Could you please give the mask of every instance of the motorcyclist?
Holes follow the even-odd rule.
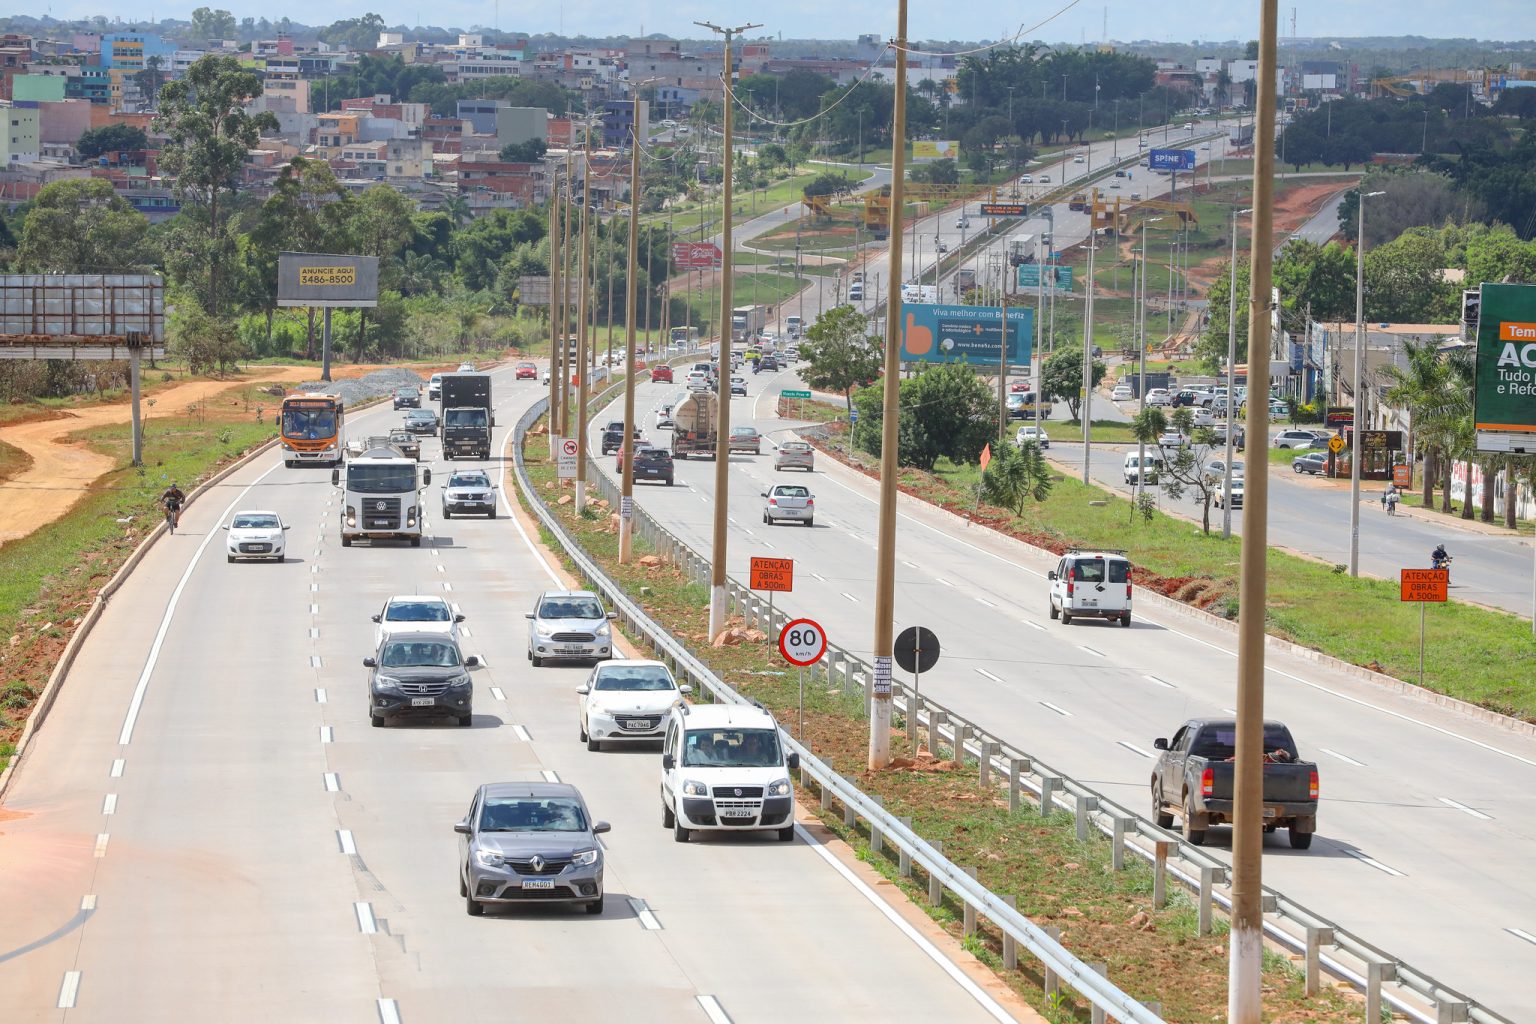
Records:
[[[160,497],[161,504],[172,517],[173,525],[179,524],[179,514],[181,506],[185,500],[185,495],[174,480]]]
[[[1441,543],[1432,551],[1432,568],[1438,569],[1445,567],[1450,557],[1443,543]]]

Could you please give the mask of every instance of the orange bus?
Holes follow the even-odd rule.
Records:
[[[304,463],[321,463],[335,467],[343,462],[342,436],[344,421],[344,400],[338,395],[303,393],[285,396],[277,419],[285,464],[289,469]]]

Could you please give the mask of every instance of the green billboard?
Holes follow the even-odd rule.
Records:
[[[1480,311],[1478,316],[1474,418],[1478,451],[1525,453],[1536,452],[1536,285],[1483,283],[1481,287]]]
[[[1006,358],[1003,353],[1003,309],[999,307],[902,303],[901,360],[911,362],[963,362],[973,365],[996,367],[1003,357],[1009,366],[1027,366],[1031,359],[1034,323],[1033,310],[1013,306],[1007,310]]]

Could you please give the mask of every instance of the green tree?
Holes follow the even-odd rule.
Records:
[[[318,37],[321,41],[335,45],[343,45],[352,50],[366,51],[374,48],[377,44],[379,35],[386,27],[385,22],[378,14],[370,12],[362,16],[333,22],[330,26],[319,30]]]
[[[82,134],[74,147],[81,158],[91,160],[110,152],[131,151],[140,151],[148,148],[148,136],[141,127],[123,123],[89,129]]]
[[[998,446],[982,475],[982,497],[988,502],[1006,508],[1021,516],[1028,501],[1043,502],[1049,497],[1052,485],[1050,469],[1035,442],[1026,442],[1023,446],[1004,443]]]
[[[852,410],[851,390],[878,378],[883,364],[883,352],[878,340],[868,336],[868,318],[850,305],[842,305],[823,313],[806,331],[800,349],[801,357],[809,364],[801,372],[801,378],[808,386],[817,390],[842,394],[850,414]]]
[[[931,471],[941,456],[957,464],[974,463],[985,445],[995,436],[995,399],[985,384],[963,363],[926,364],[915,376],[899,382],[898,462],[903,465]],[[883,387],[891,383],[882,380],[882,388],[869,387],[861,390],[855,402],[859,417],[852,434],[855,446],[879,456],[882,441]]]
[[[348,221],[352,213],[352,199],[335,177],[327,162],[294,157],[275,179],[270,196],[263,202],[248,232],[244,255],[251,274],[248,305],[266,317],[266,339],[270,342],[277,297],[277,269],[280,252],[347,252],[350,248]],[[312,357],[313,334],[310,330],[307,349]]]
[[[230,39],[234,37],[236,26],[236,18],[227,10],[210,8],[205,6],[194,9],[191,16],[191,26],[192,36],[199,42]]]
[[[457,270],[464,287],[471,291],[486,291],[494,286],[499,266],[503,259],[520,244],[537,241],[543,238],[546,232],[546,219],[534,211],[498,209],[478,219],[458,233],[455,245]]]
[[[159,160],[162,171],[175,178],[175,193],[202,213],[205,249],[198,256],[206,278],[199,294],[203,307],[216,317],[224,304],[219,289],[219,267],[232,257],[234,246],[225,229],[220,203],[221,194],[235,191],[249,150],[256,147],[263,129],[277,131],[278,123],[272,112],[249,113],[244,105],[261,93],[260,79],[231,56],[208,55],[191,64],[182,79],[164,84],[160,96],[160,111],[153,124],[167,138]]]
[[[1067,401],[1071,419],[1077,420],[1082,400],[1083,371],[1082,350],[1078,345],[1070,345],[1059,349],[1046,359],[1043,366],[1042,381],[1045,399]],[[1108,370],[1100,360],[1093,360],[1091,371],[1091,384],[1096,388]]]
[[[1365,314],[1369,321],[1401,323],[1446,323],[1460,313],[1460,294],[1458,286],[1445,281],[1442,271],[1447,265],[1447,255],[1438,233],[1424,228],[1413,228],[1395,240],[1365,253]]]
[[[59,180],[42,187],[33,202],[24,223],[18,256],[21,271],[37,273],[117,273],[146,272],[153,261],[146,219],[121,198],[105,178]]]
[[[1166,446],[1160,449],[1164,462],[1159,478],[1162,486],[1172,500],[1182,498],[1186,492],[1192,492],[1192,498],[1202,504],[1202,529],[1205,534],[1210,534],[1210,510],[1212,500],[1224,483],[1224,479],[1207,470],[1206,462],[1216,449],[1215,433],[1209,427],[1194,427],[1193,412],[1188,406],[1176,409],[1169,418],[1169,423],[1190,441],[1171,448]]]
[[[185,360],[192,374],[223,373],[233,370],[244,350],[233,323],[227,319],[213,316],[206,312],[192,295],[185,295],[171,304],[175,307],[168,326],[170,348]]]
[[[1300,317],[1309,311],[1312,318],[1319,321],[1341,321],[1353,318],[1355,303],[1355,258],[1351,251],[1335,243],[1324,246],[1298,239],[1288,242],[1274,266],[1274,282],[1280,293],[1282,305]],[[1240,339],[1240,361],[1246,360],[1246,336]],[[1241,296],[1246,304],[1246,280]],[[1246,322],[1241,319],[1242,333],[1246,335]]]
[[[167,77],[163,69],[164,59],[158,55],[149,55],[144,62],[144,68],[132,76],[151,108],[157,104],[159,91]]]
[[[547,150],[547,143],[542,139],[534,138],[518,143],[509,143],[501,148],[499,155],[500,161],[514,163],[535,163],[542,160]]]
[[[1389,384],[1383,396],[1387,404],[1408,411],[1411,425],[1410,446],[1425,459],[1422,479],[1424,508],[1432,507],[1434,490],[1438,478],[1449,473],[1449,455],[1455,444],[1464,398],[1455,393],[1455,375],[1448,361],[1442,357],[1434,341],[1418,342],[1407,338],[1403,344],[1407,366],[1388,365],[1382,370]],[[1448,493],[1444,498],[1445,508],[1449,503]]]

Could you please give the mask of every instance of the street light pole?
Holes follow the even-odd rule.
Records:
[[[578,420],[576,424],[577,448],[577,466],[575,508],[579,515],[584,509],[587,467],[588,411],[592,371],[588,364],[591,339],[588,324],[590,304],[592,299],[589,277],[591,269],[590,250],[591,218],[589,212],[591,193],[591,125],[589,120],[585,125],[580,222],[580,249],[579,260],[577,388]]]
[[[550,448],[551,461],[558,458],[553,438],[560,436],[562,361],[565,331],[564,324],[564,283],[561,220],[561,184],[557,169],[552,176],[549,217],[550,253],[549,257],[551,346],[550,361],[548,432],[551,441]]]
[[[724,628],[726,605],[726,563],[728,534],[730,366],[731,331],[733,303],[733,109],[735,101],[731,65],[731,44],[733,37],[759,25],[754,24],[725,28],[706,22],[694,22],[724,36],[723,79],[723,197],[721,295],[718,352],[720,367],[717,390],[718,410],[709,621],[709,635],[712,640]]]
[[[1231,219],[1231,257],[1229,269],[1229,310],[1227,372],[1227,395],[1223,514],[1223,539],[1231,537],[1231,490],[1233,471],[1235,420],[1235,374],[1237,251],[1237,218],[1243,214],[1252,212],[1251,209],[1234,210]],[[1253,388],[1253,358],[1250,350],[1248,377],[1251,396]]]
[[[1080,410],[1084,448],[1083,469],[1083,483],[1090,486],[1092,372],[1092,351],[1094,296],[1094,271],[1097,235],[1092,223],[1092,214],[1090,211],[1090,232],[1089,236],[1085,312],[1083,362],[1082,393]]]
[[[635,90],[632,109],[630,188],[630,205],[628,229],[628,256],[625,299],[626,333],[624,408],[624,434],[622,442],[623,465],[622,472],[619,545],[619,560],[621,564],[629,562],[632,555],[632,532],[633,510],[635,406],[636,292],[637,278],[641,140],[638,133],[640,108],[639,90]]]
[[[1361,433],[1364,426],[1363,369],[1365,350],[1365,332],[1363,310],[1363,281],[1364,217],[1366,199],[1382,195],[1382,191],[1360,194],[1358,214],[1356,284],[1356,330],[1353,387],[1352,441],[1350,447],[1351,481],[1349,572],[1350,576],[1358,576],[1360,500],[1361,496]]]

